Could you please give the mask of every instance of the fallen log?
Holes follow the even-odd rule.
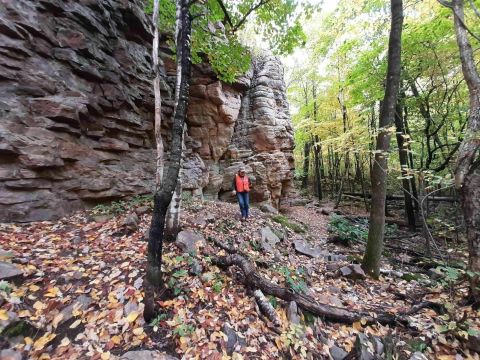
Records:
[[[331,321],[346,323],[351,324],[362,319],[369,323],[374,323],[379,322],[383,324],[394,324],[397,320],[397,316],[386,313],[381,313],[374,316],[366,312],[357,312],[335,306],[319,303],[311,297],[296,293],[292,290],[277,285],[262,277],[256,270],[255,266],[249,261],[242,256],[237,254],[231,254],[224,256],[216,257],[212,259],[212,263],[222,268],[226,268],[235,265],[241,269],[244,275],[243,282],[245,286],[262,290],[263,293],[271,295],[288,302],[295,301],[299,307],[317,316],[319,316]]]
[[[450,202],[456,202],[457,198],[453,197],[443,196],[428,196],[428,201]],[[404,196],[402,195],[398,195],[392,194],[394,195],[387,195],[386,198],[388,200],[404,200]],[[343,196],[356,197],[360,197],[363,202],[363,196],[365,196],[361,193],[348,192],[343,194],[345,195]],[[371,194],[366,194],[366,198],[371,198]]]
[[[324,208],[318,211],[316,211],[324,215],[329,215],[334,214],[342,216],[347,219],[353,221],[364,220],[368,220],[369,219],[369,215],[353,215],[347,214],[339,210],[330,210]],[[387,224],[393,224],[404,227],[408,227],[408,223],[406,221],[397,219],[392,219],[387,217],[385,220],[386,225]],[[422,226],[418,224],[415,226],[420,227]]]

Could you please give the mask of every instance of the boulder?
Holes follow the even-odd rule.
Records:
[[[200,235],[190,231],[182,231],[178,233],[178,234],[175,242],[176,246],[182,250],[184,253],[195,254],[198,246],[204,246],[206,243],[204,237]]]
[[[273,252],[276,245],[280,240],[276,234],[274,233],[270,227],[265,227],[260,230],[261,239],[260,242],[261,250],[271,253]]]
[[[23,275],[23,271],[17,266],[11,263],[0,261],[0,281],[3,280],[14,280],[21,278]]]
[[[304,255],[306,255],[310,257],[317,258],[321,256],[326,254],[324,251],[317,247],[313,247],[309,244],[303,239],[299,239],[294,241],[294,246],[296,251]]]
[[[364,271],[361,266],[362,265],[356,264],[350,264],[339,269],[339,275],[353,280],[361,280],[366,278],[366,275]]]

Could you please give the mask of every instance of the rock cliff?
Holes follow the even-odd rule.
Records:
[[[153,98],[151,87],[151,25],[143,10],[141,0],[37,0],[0,1],[0,221],[29,221],[55,218],[76,209],[96,203],[152,191],[154,175]],[[290,191],[293,174],[293,132],[291,128],[281,65],[274,57],[265,56],[253,60],[251,71],[233,85],[219,82],[207,64],[195,65],[187,123],[186,154],[183,172],[184,188],[195,195],[213,198],[225,195],[230,188],[234,172],[242,164],[246,165],[254,184],[253,199],[276,204]],[[163,49],[162,111],[165,139],[168,148],[168,128],[173,110],[172,92],[175,74],[173,64],[167,49]]]

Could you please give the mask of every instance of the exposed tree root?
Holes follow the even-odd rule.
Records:
[[[353,311],[343,308],[317,302],[313,297],[303,295],[286,288],[273,283],[263,277],[258,273],[254,264],[241,255],[233,253],[228,254],[230,255],[215,257],[212,259],[212,263],[222,268],[227,268],[234,265],[240,268],[244,275],[242,282],[249,288],[254,289],[260,289],[263,293],[271,295],[288,302],[295,301],[299,307],[315,315],[330,321],[351,324],[357,321],[363,320],[370,324],[378,322],[384,325],[394,325],[399,323],[408,327],[408,322],[405,316],[410,316],[425,308],[429,308],[442,313],[441,305],[430,302],[423,302],[412,307],[409,311],[396,315],[384,312],[371,312]],[[230,253],[236,250],[229,248]]]
[[[332,321],[352,324],[351,323],[364,319],[369,323],[379,322],[385,324],[392,324],[396,322],[396,316],[389,314],[383,313],[373,317],[370,313],[362,312],[356,312],[333,306],[316,302],[314,298],[297,293],[292,290],[277,285],[269,281],[258,274],[254,265],[244,257],[238,254],[230,254],[230,255],[213,258],[212,262],[219,267],[226,268],[233,265],[237,266],[243,271],[244,275],[243,283],[248,287],[262,290],[262,292],[279,298],[288,302],[295,301],[299,307],[316,315]]]

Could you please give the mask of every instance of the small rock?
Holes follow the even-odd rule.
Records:
[[[10,251],[6,251],[1,248],[0,249],[0,259],[4,259],[13,257],[13,253]]]
[[[77,245],[82,242],[82,237],[78,236],[74,236],[71,240],[71,242],[75,245]]]
[[[353,280],[358,280],[365,279],[366,277],[365,273],[359,264],[350,264],[339,269],[339,275]]]
[[[298,313],[298,307],[295,301],[291,301],[289,304],[287,311],[287,317],[289,321],[293,324],[299,324],[300,322],[300,317]]]
[[[331,356],[333,360],[343,360],[348,354],[345,350],[335,345],[329,349],[330,353]]]
[[[205,221],[208,223],[214,223],[216,220],[216,218],[214,214],[210,213],[206,213],[204,217]]]
[[[359,333],[356,338],[354,346],[357,355],[356,359],[361,360],[374,360],[376,355],[372,354],[371,350],[374,350],[373,346],[374,345],[370,344],[370,339],[365,334],[361,333]]]
[[[5,349],[0,351],[0,359],[5,360],[21,360],[22,358],[22,354],[19,352],[12,349]]]
[[[93,220],[96,222],[98,222],[102,223],[106,222],[114,217],[112,214],[107,214],[103,215],[99,215],[93,216]]]
[[[177,360],[178,358],[172,356],[155,350],[140,350],[136,351],[129,351],[121,356],[119,360]]]
[[[416,351],[418,352],[414,352],[410,357],[409,360],[428,360],[428,359],[423,353]]]
[[[294,246],[296,251],[302,254],[315,258],[317,258],[325,254],[326,253],[319,248],[310,246],[305,240],[301,239],[294,241]]]
[[[0,280],[9,280],[18,279],[22,277],[23,276],[23,272],[20,268],[15,265],[14,264],[0,261]]]
[[[72,302],[72,303],[61,310],[61,314],[63,315],[60,325],[70,320],[73,316],[73,311],[74,307],[80,305],[79,310],[85,310],[91,305],[93,301],[90,297],[83,294],[82,294]]]
[[[276,234],[272,231],[270,227],[265,227],[260,230],[261,239],[260,242],[261,249],[267,252],[273,252],[274,247],[280,240]]]
[[[201,227],[205,227],[207,224],[207,222],[203,216],[200,216],[193,219],[192,223],[194,226]]]
[[[147,213],[151,210],[151,207],[149,206],[140,206],[142,207],[138,207],[135,209],[135,213],[139,216],[140,216]]]
[[[176,246],[180,248],[184,253],[194,254],[196,251],[197,245],[203,246],[206,243],[204,237],[198,234],[188,231],[182,231],[178,233],[177,238],[175,242]]]
[[[292,199],[290,202],[290,206],[304,206],[309,203],[310,203],[310,201],[309,199],[295,198],[297,199]]]
[[[440,271],[434,268],[431,268],[427,271],[427,275],[433,280],[438,280],[444,277],[445,275]]]
[[[478,353],[480,353],[480,335],[475,335],[477,336],[471,335],[470,334],[467,344],[467,346],[469,349]]]
[[[139,219],[138,215],[134,212],[129,214],[122,220],[121,226],[125,227],[127,230],[132,231],[137,231],[138,229]]]
[[[234,352],[237,346],[246,346],[246,344],[245,339],[239,336],[234,329],[229,326],[230,325],[225,324],[222,328],[222,331],[227,337],[228,338],[226,346],[227,354],[230,355]]]
[[[343,261],[347,260],[347,256],[346,255],[328,254],[324,256],[324,260],[329,261]]]
[[[198,260],[194,259],[191,264],[189,269],[189,273],[192,275],[199,275],[203,270],[203,266],[200,264]]]
[[[279,212],[278,210],[269,203],[263,203],[259,205],[259,209],[263,212],[273,214],[278,214]]]
[[[327,263],[325,266],[327,271],[338,271],[342,265],[338,263]]]

